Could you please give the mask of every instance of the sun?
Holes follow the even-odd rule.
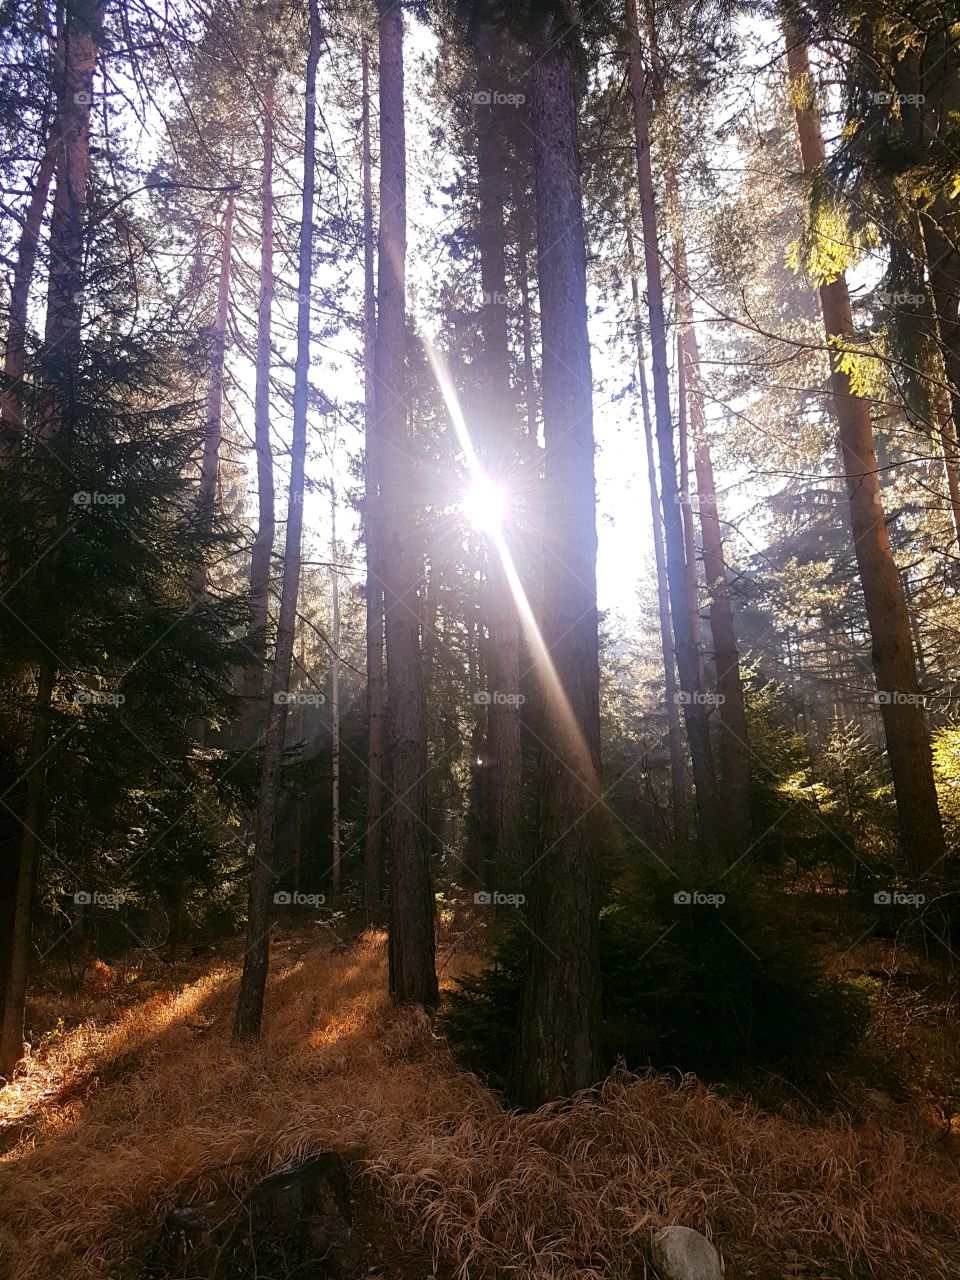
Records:
[[[490,533],[498,533],[502,527],[507,512],[507,497],[504,489],[481,472],[476,472],[472,479],[463,499],[463,512],[473,528],[481,532]]]

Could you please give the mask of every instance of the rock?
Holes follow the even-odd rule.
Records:
[[[687,1227],[671,1225],[660,1230],[654,1238],[652,1252],[654,1265],[662,1280],[722,1280],[723,1268],[719,1254],[710,1241],[698,1231]]]
[[[227,1258],[239,1272],[238,1260],[230,1256],[240,1237],[248,1243],[241,1251],[266,1264],[279,1252],[289,1261],[295,1256],[305,1265],[314,1266],[313,1274],[334,1280],[344,1280],[364,1272],[369,1248],[352,1228],[348,1173],[343,1159],[335,1153],[321,1152],[296,1166],[270,1174],[249,1191],[238,1211],[233,1236],[225,1245],[221,1262]],[[248,1268],[258,1274],[269,1274],[269,1265]],[[217,1277],[231,1273],[221,1266]]]

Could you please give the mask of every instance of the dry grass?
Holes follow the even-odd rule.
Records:
[[[343,955],[324,945],[289,944],[271,981],[267,1012],[269,1031],[261,1048],[241,1051],[228,1042],[236,967],[223,964],[176,995],[155,997],[105,1026],[85,1024],[52,1045],[0,1099],[0,1117],[31,1120],[31,1130],[0,1164],[0,1250],[11,1280],[132,1275],[170,1206],[245,1184],[263,1171],[317,1149],[358,1150],[385,1206],[409,1237],[421,1237],[465,1279],[497,1264],[519,1280],[627,1277],[657,1225],[675,1221],[709,1231],[723,1248],[745,1244],[755,1262],[782,1259],[785,1249],[889,1277],[939,1280],[960,1274],[960,1183],[902,1134],[839,1122],[818,1128],[728,1103],[693,1081],[615,1075],[601,1089],[531,1115],[509,1114],[477,1080],[455,1068],[423,1015],[386,1007],[384,939],[371,935]]]

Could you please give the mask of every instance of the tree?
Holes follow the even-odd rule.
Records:
[[[656,431],[659,460],[667,571],[680,691],[691,755],[701,842],[709,857],[717,858],[716,785],[702,680],[699,674],[698,643],[691,624],[687,600],[688,555],[684,543],[684,497],[678,477],[670,399],[666,330],[656,201],[650,154],[646,77],[642,62],[636,0],[627,0],[627,14],[629,83],[633,106],[639,203],[642,223]]]
[[[297,348],[296,353],[290,481],[279,616],[258,799],[254,864],[251,876],[244,962],[234,1026],[234,1038],[240,1041],[259,1037],[269,957],[271,918],[271,889],[274,882],[274,843],[287,710],[301,574],[304,488],[310,382],[311,311],[316,150],[316,78],[320,52],[321,30],[318,0],[309,0],[309,42],[305,78],[305,110],[303,164],[303,187],[298,268]]]
[[[251,617],[247,640],[250,656],[241,678],[242,707],[237,736],[239,748],[247,750],[257,741],[260,721],[260,703],[264,680],[263,665],[266,654],[270,579],[275,527],[275,491],[271,429],[272,316],[274,293],[274,197],[273,192],[275,79],[269,74],[264,89],[263,120],[263,153],[261,187],[260,267],[257,318],[254,419],[258,502],[258,525],[251,552],[250,575]]]
[[[62,124],[55,164],[55,192],[50,231],[50,260],[45,333],[45,369],[38,406],[37,435],[45,445],[55,441],[63,424],[65,407],[74,399],[80,359],[84,248],[84,226],[90,169],[89,142],[92,87],[103,5],[79,0],[67,8],[63,32],[63,85],[60,114]],[[55,655],[48,651],[39,660],[33,732],[29,750],[14,922],[0,1052],[0,1075],[9,1076],[21,1055],[31,939],[33,900],[42,835],[47,753],[51,726],[51,702],[57,674]],[[65,502],[56,516],[58,531],[66,522]]]
[[[598,625],[596,585],[596,510],[591,368],[586,305],[586,261],[571,38],[559,10],[550,5],[532,30],[531,125],[534,135],[539,292],[541,309],[545,487],[549,506],[564,515],[552,528],[545,558],[543,633],[548,654],[536,654],[545,707],[540,767],[540,819],[535,859],[520,882],[529,885],[528,927],[532,935],[527,952],[521,1005],[516,1095],[529,1108],[590,1084],[600,1075],[598,940],[601,874],[598,813],[600,757]]]
[[[435,964],[434,911],[429,854],[426,800],[427,751],[418,594],[423,565],[415,545],[413,446],[408,432],[405,357],[406,163],[402,10],[398,0],[379,0],[380,182],[377,319],[374,367],[374,397],[383,468],[382,515],[378,552],[384,595],[387,676],[386,729],[391,803],[387,813],[390,859],[389,961],[391,995],[396,1002],[435,1006],[439,997]]]
[[[931,751],[917,677],[909,616],[888,534],[868,401],[857,392],[851,377],[850,357],[856,354],[853,318],[845,276],[842,271],[819,284],[819,295],[830,356],[832,396],[849,499],[850,521],[872,639],[872,659],[896,798],[904,852],[911,877],[918,881],[942,874],[945,847],[932,769]],[[784,15],[788,65],[803,172],[810,179],[822,170],[826,156],[807,49],[795,20]]]
[[[381,497],[381,434],[376,412],[374,359],[375,353],[376,307],[375,257],[370,126],[369,42],[365,34],[361,42],[362,80],[361,95],[364,302],[363,313],[364,450],[364,524],[367,570],[366,602],[367,808],[364,842],[363,909],[365,923],[372,924],[379,916],[382,851],[382,838],[384,655],[384,598],[380,562],[382,512]]]

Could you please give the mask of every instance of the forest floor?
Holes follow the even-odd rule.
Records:
[[[505,1110],[498,1097],[455,1063],[423,1013],[392,1010],[386,999],[386,941],[378,933],[343,942],[323,926],[286,930],[274,947],[262,1045],[240,1050],[229,1042],[241,944],[170,967],[141,954],[112,967],[94,962],[71,988],[41,982],[31,1010],[33,1024],[49,1027],[15,1081],[0,1093],[0,1260],[8,1280],[146,1280],[156,1241],[172,1208],[209,1202],[236,1203],[257,1177],[318,1151],[337,1151],[349,1161],[356,1226],[371,1245],[371,1275],[396,1279],[559,1280],[644,1277],[652,1230],[676,1222],[708,1232],[724,1255],[727,1280],[829,1280],[866,1276],[927,1280],[960,1276],[960,1173],[951,1116],[933,1099],[934,1078],[899,1093],[836,1078],[837,1100],[825,1108],[784,1086],[779,1097],[757,1101],[672,1075],[614,1073],[603,1086],[530,1115]],[[885,981],[890,1003],[875,1033],[886,1058],[936,1074],[939,1039],[957,1045],[952,1013],[929,994],[908,993],[892,943],[874,939],[836,952],[834,964]],[[446,986],[480,959],[443,947]]]

